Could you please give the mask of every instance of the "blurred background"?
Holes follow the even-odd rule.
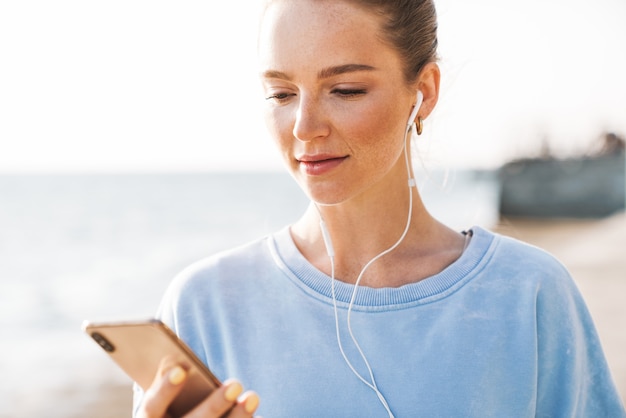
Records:
[[[0,376],[0,417],[33,417],[126,416],[130,407],[129,381],[80,330],[82,320],[130,319],[152,316],[170,279],[191,261],[273,231],[296,219],[308,202],[283,169],[262,121],[263,99],[256,72],[257,2],[199,2],[23,0],[0,2]],[[574,1],[559,0],[499,1],[438,0],[442,89],[439,106],[427,122],[418,147],[420,188],[430,209],[438,217],[459,230],[479,224],[544,247],[561,259],[574,275],[595,319],[616,381],[626,398],[626,335],[621,324],[626,317],[621,298],[626,294],[623,139],[626,132],[626,3],[622,0]]]

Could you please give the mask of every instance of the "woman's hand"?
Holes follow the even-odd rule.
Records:
[[[218,418],[222,417],[235,418],[251,418],[258,407],[259,399],[257,394],[249,391],[242,395],[243,387],[238,381],[228,380],[187,414],[184,418]],[[187,377],[187,372],[183,367],[177,364],[170,364],[163,362],[154,381],[149,389],[145,392],[142,404],[137,413],[137,418],[163,418],[168,417],[167,410],[170,404],[182,390]]]

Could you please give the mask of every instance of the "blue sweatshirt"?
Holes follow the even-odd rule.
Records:
[[[397,288],[359,288],[351,315],[352,329],[373,370],[376,382],[395,417],[612,417],[626,417],[625,411],[612,381],[592,320],[576,287],[566,269],[546,252],[511,239],[474,227],[472,240],[463,255],[445,270],[422,281]],[[212,256],[189,267],[172,282],[160,309],[160,317],[179,334],[220,379],[239,378],[247,389],[255,390],[262,400],[257,414],[267,418],[288,417],[388,417],[376,394],[351,372],[338,349],[330,278],[313,267],[298,251],[286,228],[273,235],[233,250]],[[361,375],[368,377],[367,369],[347,332],[346,315],[354,286],[335,282],[341,338],[345,353]]]

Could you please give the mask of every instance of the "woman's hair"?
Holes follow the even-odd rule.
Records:
[[[404,63],[404,78],[407,83],[412,83],[426,64],[437,61],[437,50],[438,46],[437,31],[438,26],[435,6],[433,0],[343,0],[381,17],[382,40],[387,43],[399,53]],[[273,0],[264,0],[264,11]]]
[[[344,0],[372,12],[380,16],[382,20],[382,31],[383,39],[398,51],[404,62],[404,76],[407,83],[412,83],[426,64],[438,61],[437,53],[438,43],[437,32],[438,28],[436,10],[433,0]]]

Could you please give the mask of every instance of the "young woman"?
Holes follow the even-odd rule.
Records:
[[[466,232],[453,231],[429,215],[414,184],[410,158],[410,138],[419,132],[438,100],[440,72],[436,63],[437,38],[435,9],[432,0],[268,0],[260,28],[259,55],[267,104],[267,123],[288,169],[313,203],[298,222],[268,237],[196,263],[175,279],[163,301],[159,316],[176,331],[221,379],[233,378],[188,415],[192,417],[249,417],[256,413],[270,417],[420,416],[427,417],[617,417],[626,416],[609,374],[592,321],[567,271],[554,258],[535,248],[476,227]],[[136,416],[161,418],[186,379],[185,371],[178,365],[165,363],[149,392],[137,394]],[[242,395],[244,385],[255,390]]]

